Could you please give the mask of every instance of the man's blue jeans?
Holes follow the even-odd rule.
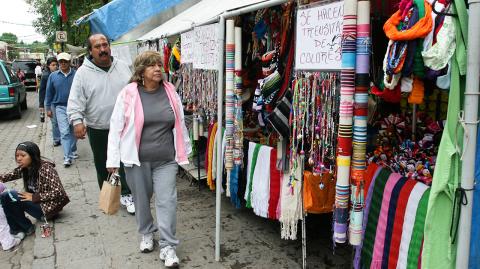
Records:
[[[66,112],[66,106],[56,106],[56,116],[61,136],[61,141],[64,153],[64,161],[72,161],[73,157],[73,153],[77,150],[76,142],[77,140],[74,134],[73,127],[69,122],[67,113]]]
[[[11,191],[6,191],[0,194],[0,200],[12,234],[15,234],[19,232],[27,232],[32,226],[32,222],[24,215],[27,213],[38,220],[40,220],[44,215],[41,208],[39,203],[35,203],[31,201],[22,201],[15,190],[9,190]]]
[[[50,118],[52,126],[52,131],[53,143],[60,143],[61,141],[61,137],[57,122],[56,115],[55,106],[52,105],[51,108],[52,113],[52,117]]]

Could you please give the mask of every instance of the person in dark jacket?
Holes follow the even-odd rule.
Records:
[[[41,81],[39,91],[39,105],[41,117],[45,115],[45,100],[46,90],[48,79],[51,73],[58,69],[58,62],[55,57],[51,57],[47,59],[47,68],[43,73],[41,77]],[[61,145],[61,140],[60,133],[55,113],[54,114],[55,109],[52,109],[52,113],[51,122],[52,126],[53,146],[57,146]]]
[[[0,175],[0,182],[7,182],[23,178],[25,192],[19,192],[12,190],[4,192],[0,195],[0,201],[3,207],[11,232],[14,236],[22,239],[27,235],[31,234],[35,231],[35,227],[29,219],[25,216],[25,212],[38,220],[54,218],[70,201],[64,189],[57,172],[54,163],[41,158],[40,151],[38,147],[35,143],[27,141],[19,144],[15,151],[15,156],[18,167],[11,172]]]

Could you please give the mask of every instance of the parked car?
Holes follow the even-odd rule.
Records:
[[[25,75],[25,77],[24,84],[27,90],[31,90],[35,91],[37,84],[36,86],[37,80],[36,82],[35,68],[37,64],[37,61],[33,59],[17,59],[12,62],[12,67],[14,72],[17,72],[18,69],[22,70]]]
[[[22,115],[21,112],[22,109],[27,109],[27,104],[26,91],[25,87],[19,80],[14,73],[10,67],[0,60],[0,111],[8,111],[12,112],[15,118],[21,118]]]

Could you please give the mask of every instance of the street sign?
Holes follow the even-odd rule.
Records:
[[[67,32],[65,31],[56,31],[56,42],[67,42]]]

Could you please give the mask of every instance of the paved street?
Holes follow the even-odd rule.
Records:
[[[110,216],[105,215],[98,210],[98,188],[90,149],[87,141],[79,141],[78,145],[80,158],[68,169],[63,168],[61,147],[53,147],[50,130],[50,123],[41,124],[38,117],[35,93],[28,92],[29,109],[25,111],[21,120],[10,120],[4,117],[0,118],[0,172],[4,172],[14,167],[14,149],[19,142],[29,140],[39,143],[42,155],[60,164],[57,168],[65,188],[71,200],[54,224],[53,236],[47,239],[41,238],[38,223],[36,235],[27,237],[16,252],[0,252],[0,269],[19,268],[89,268],[164,268],[158,257],[158,246],[153,253],[145,254],[138,251],[139,237],[136,232],[135,218],[122,209],[116,215]],[[222,199],[222,261],[217,263],[214,259],[215,223],[215,194],[203,186],[200,191],[186,179],[178,177],[178,215],[177,234],[181,242],[177,250],[177,254],[181,261],[181,268],[301,268],[301,242],[280,240],[280,223],[255,216],[251,210],[244,209],[240,210],[234,209],[226,199]],[[349,247],[338,246],[334,255],[332,250],[330,220],[327,216],[311,216],[312,222],[308,221],[307,240],[309,268],[349,268],[352,255]],[[16,189],[21,189],[23,183],[19,180],[9,186]],[[26,128],[30,125],[38,125],[34,128]]]

